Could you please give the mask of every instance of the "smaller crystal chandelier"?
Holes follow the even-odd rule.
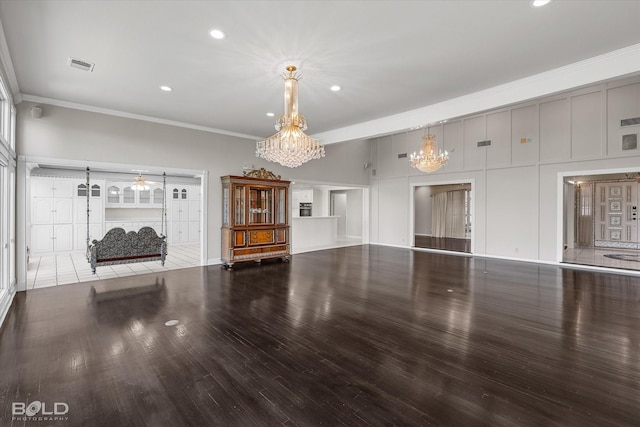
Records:
[[[134,180],[131,186],[133,190],[145,191],[150,189],[149,182],[142,176],[141,171],[138,176],[134,178]]]
[[[444,153],[438,148],[438,144],[435,140],[435,136],[429,133],[429,129],[423,137],[423,141],[421,149],[419,152],[415,152],[410,155],[410,165],[418,170],[429,173],[436,171],[446,164],[449,158],[446,149]]]
[[[289,72],[282,75],[285,82],[284,105],[284,113],[277,120],[275,128],[278,132],[265,140],[257,142],[256,157],[260,157],[287,167],[297,167],[310,160],[325,157],[325,151],[323,145],[317,140],[306,135],[303,131],[307,129],[306,118],[298,112],[298,81],[300,77],[294,73],[297,68],[291,64],[285,69]]]

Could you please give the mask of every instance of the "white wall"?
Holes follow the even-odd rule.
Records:
[[[414,234],[425,235],[430,236],[432,233],[432,206],[431,187],[425,186],[414,187]]]
[[[207,240],[209,251],[206,258],[215,261],[220,255],[221,194],[220,175],[242,175],[243,164],[250,163],[257,168],[262,167],[281,175],[283,179],[317,181],[347,185],[368,185],[368,172],[361,165],[369,161],[370,149],[367,141],[357,141],[333,144],[326,147],[326,157],[293,169],[283,167],[255,157],[255,142],[240,138],[137,120],[49,105],[41,105],[43,112],[41,120],[30,117],[29,111],[33,103],[23,101],[18,107],[17,132],[17,152],[19,156],[113,163],[120,163],[154,167],[208,171]]]
[[[313,195],[312,216],[329,216],[329,191],[325,188],[313,188]]]
[[[426,174],[409,167],[407,158],[398,158],[398,154],[409,153],[419,148],[423,131],[415,131],[372,139],[371,208],[371,243],[409,246],[413,212],[409,212],[410,203],[408,196],[411,186],[473,181],[472,197],[473,217],[472,245],[474,253],[529,260],[561,261],[562,233],[562,175],[577,172],[640,171],[640,149],[621,151],[621,137],[625,134],[640,134],[640,125],[620,128],[620,119],[640,117],[640,77],[629,80],[597,85],[455,120],[430,128],[440,146],[450,152],[450,161],[443,169],[431,174]],[[477,141],[492,140],[489,147],[477,147]]]
[[[346,190],[346,200],[347,204],[346,209],[347,213],[346,220],[346,235],[349,237],[362,237],[363,200],[363,190],[361,189]]]

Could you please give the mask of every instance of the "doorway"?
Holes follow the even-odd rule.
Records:
[[[605,267],[640,270],[640,231],[638,225],[638,212],[640,197],[640,173],[633,173],[585,176],[565,178],[565,244],[563,256],[563,262]]]
[[[89,177],[85,166],[73,161],[67,163],[33,159],[25,164],[25,241],[27,246],[24,276],[25,289],[33,289],[107,278],[135,275],[194,266],[203,264],[205,249],[203,235],[206,203],[202,176],[190,171],[170,171],[166,176],[166,199],[164,194],[165,180],[161,172],[148,170],[135,171],[125,165],[103,164],[92,163]],[[110,229],[120,228],[127,232],[137,231],[144,227],[153,228],[158,235],[166,235],[171,253],[164,265],[156,261],[113,265],[100,267],[94,275],[87,261],[88,242],[102,239]],[[141,181],[144,177],[143,185],[136,187]]]
[[[433,185],[419,186],[414,187],[414,247],[471,253],[472,217],[472,198],[471,183],[463,183],[461,184]]]
[[[337,234],[338,238],[345,238],[347,234],[346,217],[347,219],[347,196],[346,192],[331,191],[331,216],[337,216]]]

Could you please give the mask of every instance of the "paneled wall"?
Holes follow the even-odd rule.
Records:
[[[520,104],[449,121],[430,128],[441,148],[449,151],[450,159],[447,165],[435,173],[427,174],[410,167],[407,155],[419,149],[424,129],[372,139],[371,214],[371,242],[391,245],[411,246],[413,230],[412,187],[419,185],[437,185],[457,182],[473,182],[473,253],[528,260],[557,261],[563,241],[561,179],[563,174],[591,172],[595,174],[616,171],[640,171],[640,150],[636,148],[623,150],[622,135],[640,135],[640,124],[622,127],[619,121],[640,116],[640,77],[629,80],[597,85]],[[477,146],[480,141],[491,141],[488,146]]]

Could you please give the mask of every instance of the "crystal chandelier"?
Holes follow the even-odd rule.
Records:
[[[136,177],[135,177],[131,187],[134,190],[145,191],[150,189],[149,182],[140,174]]]
[[[448,160],[448,153],[445,149],[444,153],[439,148],[434,136],[427,131],[427,134],[423,136],[423,143],[420,151],[412,153],[410,157],[410,165],[418,170],[429,173],[436,171],[446,164]]]
[[[298,81],[300,77],[294,73],[297,68],[291,64],[285,69],[289,72],[282,75],[285,82],[284,105],[284,114],[280,115],[276,123],[275,128],[278,132],[262,141],[257,141],[256,156],[288,167],[297,167],[310,160],[325,157],[324,146],[317,140],[306,135],[303,131],[307,129],[306,118],[298,112]]]

